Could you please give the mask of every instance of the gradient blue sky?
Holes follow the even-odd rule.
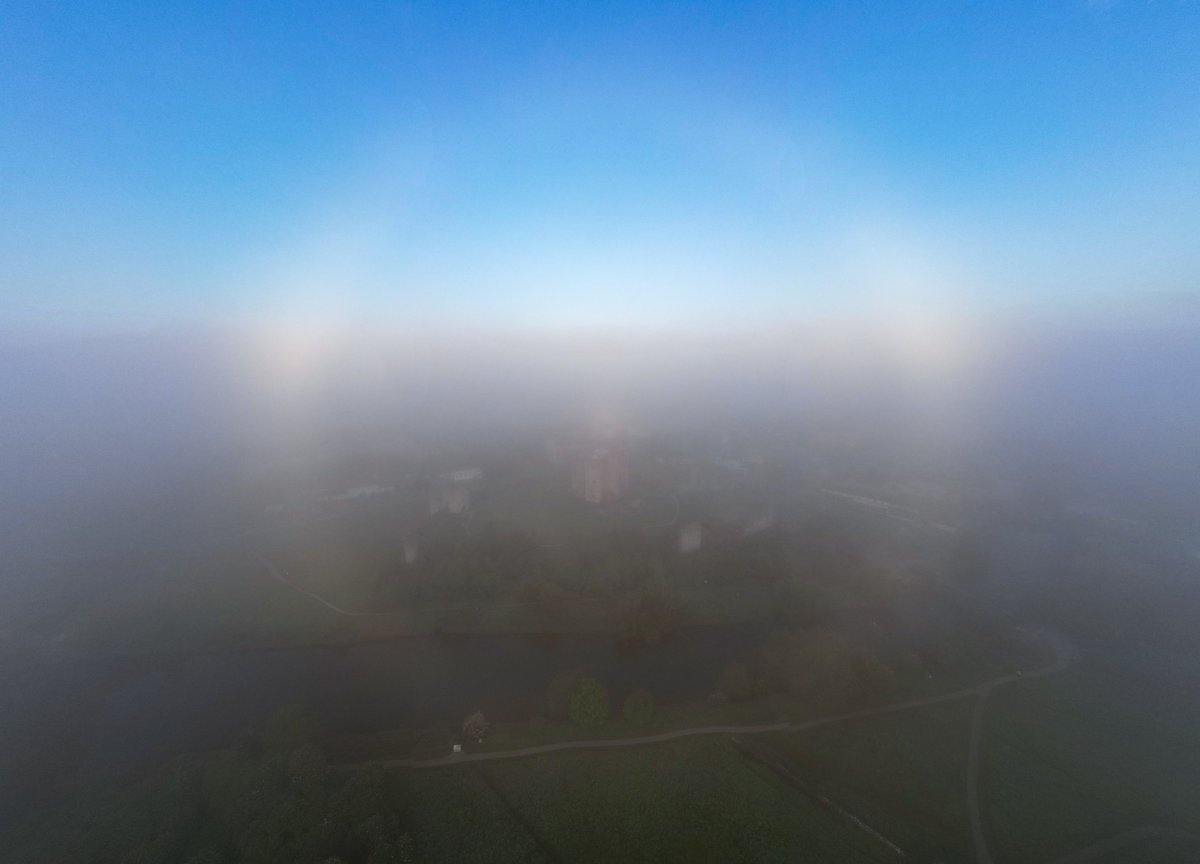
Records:
[[[9,0],[0,11],[0,320],[16,326],[137,326],[169,322],[234,322],[296,313],[382,320],[439,319],[518,322],[752,320],[919,309],[1046,315],[1195,313],[1200,256],[1200,5],[1189,2],[655,4],[131,3],[58,4]]]

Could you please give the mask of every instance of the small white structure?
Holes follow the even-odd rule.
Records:
[[[419,555],[419,539],[417,535],[412,533],[405,533],[402,538],[403,551],[405,564],[410,565],[416,561]]]
[[[462,752],[462,744],[454,744],[452,753],[459,754]]]
[[[479,468],[466,468],[445,473],[435,478],[430,489],[429,500],[429,513],[433,515],[442,512],[448,512],[455,515],[465,514],[470,508],[472,491],[480,485],[483,477],[483,470]]]
[[[684,554],[699,550],[702,544],[703,532],[702,526],[697,522],[692,522],[684,525],[679,529],[678,538],[678,544],[679,552]]]
[[[457,485],[436,486],[431,492],[429,499],[429,511],[432,516],[443,511],[456,515],[461,515],[469,510],[471,498],[469,488]]]
[[[344,501],[360,498],[375,497],[394,494],[395,488],[372,484],[353,487],[337,494],[323,496],[322,500],[333,501]]]
[[[768,530],[774,527],[777,521],[773,509],[768,508],[753,515],[745,523],[742,532],[743,537],[748,537]]]

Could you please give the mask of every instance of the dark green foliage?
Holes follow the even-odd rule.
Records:
[[[323,785],[326,778],[327,767],[324,755],[316,745],[306,744],[295,749],[288,758],[286,768],[288,779],[294,789],[305,794],[311,793],[317,790]]]
[[[223,864],[227,860],[219,851],[212,847],[208,847],[197,852],[194,856],[187,860],[186,864]]]
[[[288,709],[272,719],[262,737],[271,744],[267,747],[227,750],[209,757],[180,760],[114,795],[110,789],[98,790],[96,801],[80,800],[76,812],[64,811],[40,830],[17,859],[35,864],[275,864],[279,862],[411,862],[411,843],[402,831],[397,806],[382,770],[367,770],[346,778],[328,772],[325,757],[318,745],[310,740],[282,753],[278,748],[309,736],[314,728],[304,712]]]
[[[627,603],[623,615],[621,638],[625,643],[652,646],[679,632],[684,620],[683,606],[676,595],[660,580],[656,580],[642,587]]]
[[[321,732],[320,722],[315,712],[311,709],[293,705],[282,709],[271,718],[263,732],[262,738],[266,748],[275,753],[289,753],[304,744],[310,744],[319,740]]]
[[[435,599],[492,598],[508,594],[530,581],[543,579],[549,570],[545,555],[531,538],[515,532],[499,532],[486,524],[478,528],[478,537],[466,536],[460,531],[432,531],[413,573],[406,577],[408,598],[420,601]]]
[[[579,566],[583,572],[587,590],[594,595],[600,596],[635,589],[657,578],[662,578],[664,566],[654,555],[648,540],[641,532],[630,530],[615,530],[584,544],[579,551]]]
[[[839,710],[853,705],[866,704],[886,696],[892,687],[892,672],[871,653],[850,643],[842,636],[832,630],[816,629],[795,629],[784,632],[770,641],[763,649],[758,687],[764,692],[782,691],[801,698],[817,707],[827,710]]]
[[[414,860],[411,841],[409,837],[405,836],[394,842],[386,842],[375,847],[367,860],[367,864],[409,864]]]
[[[642,688],[634,691],[627,696],[622,709],[622,715],[627,722],[634,724],[645,724],[653,717],[654,703],[652,694]]]
[[[599,681],[590,677],[581,678],[570,698],[569,713],[572,724],[585,727],[601,725],[609,719],[609,697],[607,691]]]
[[[558,673],[550,682],[547,692],[547,713],[550,718],[557,721],[564,721],[570,718],[570,707],[571,699],[579,683],[584,677],[583,669],[574,669]]]

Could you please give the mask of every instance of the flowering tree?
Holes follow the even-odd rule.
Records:
[[[486,733],[490,725],[481,711],[477,711],[467,717],[463,724],[462,730],[464,737],[480,740]]]

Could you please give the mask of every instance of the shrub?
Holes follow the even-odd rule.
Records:
[[[590,677],[583,677],[579,681],[571,697],[569,707],[569,715],[572,723],[579,726],[595,726],[603,723],[609,719],[609,699],[607,691],[599,681]]]
[[[643,689],[638,689],[629,694],[624,703],[622,710],[623,717],[627,722],[635,724],[643,724],[648,722],[653,715],[654,703],[652,694]]]
[[[482,712],[477,711],[466,718],[463,724],[462,729],[464,737],[475,739],[481,739],[487,732],[490,725]]]
[[[559,672],[551,681],[547,690],[547,713],[550,718],[557,721],[563,721],[570,718],[570,705],[572,697],[580,681],[584,678],[584,672],[580,669]]]

